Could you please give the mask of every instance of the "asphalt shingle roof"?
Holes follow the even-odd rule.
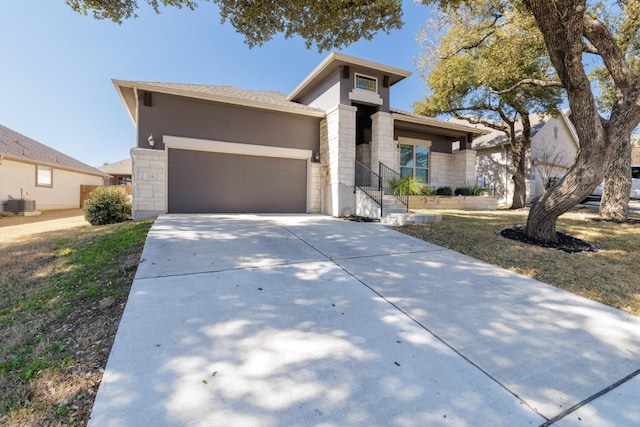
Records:
[[[132,175],[132,159],[128,158],[120,161],[108,164],[98,167],[99,170],[105,173],[113,175]]]
[[[196,84],[170,83],[154,82],[132,81],[125,82],[137,86],[154,87],[161,91],[164,89],[173,90],[196,95],[213,96],[232,99],[242,100],[260,104],[284,107],[310,112],[322,112],[324,111],[308,106],[287,100],[287,94],[275,91],[247,90],[229,86],[208,85]]]
[[[0,124],[0,155],[31,161],[57,167],[79,171],[95,175],[105,175],[104,173],[93,167],[79,161],[32,139],[10,129]]]

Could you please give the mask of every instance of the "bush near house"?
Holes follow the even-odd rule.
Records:
[[[405,176],[394,180],[391,183],[393,189],[394,195],[408,195],[413,196],[417,195],[430,196],[435,194],[435,188],[427,185],[420,181],[412,177]]]
[[[474,186],[469,186],[459,187],[454,190],[455,195],[470,196],[479,196],[484,190],[484,189],[477,186],[478,185],[472,185]]]
[[[131,217],[132,210],[128,195],[124,189],[120,187],[99,187],[92,191],[84,203],[84,207],[85,219],[92,225],[98,225],[113,224],[129,220]]]
[[[452,188],[447,186],[445,186],[437,188],[436,193],[436,195],[448,196],[452,196],[453,194]]]

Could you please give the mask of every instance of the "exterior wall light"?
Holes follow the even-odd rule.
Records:
[[[148,142],[151,147],[154,147],[155,145],[155,140],[152,134],[148,137]]]
[[[320,156],[319,152],[317,152],[314,154],[314,158],[316,163],[319,162],[320,158]]]

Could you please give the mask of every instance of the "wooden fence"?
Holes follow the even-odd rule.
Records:
[[[105,188],[114,187],[119,187],[125,189],[128,195],[132,195],[132,187],[129,185],[80,185],[80,208],[83,208],[84,202],[88,196],[90,192],[97,188],[102,187],[107,187]]]

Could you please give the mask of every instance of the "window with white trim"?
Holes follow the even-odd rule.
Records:
[[[428,183],[429,174],[428,173],[429,147],[427,146],[400,144],[400,170],[401,176],[406,176],[413,177],[423,183]]]
[[[52,187],[53,177],[53,171],[51,167],[38,165],[36,167],[36,186],[45,187]]]
[[[355,88],[369,91],[377,93],[378,91],[378,83],[377,78],[355,73],[354,79],[355,81]]]

